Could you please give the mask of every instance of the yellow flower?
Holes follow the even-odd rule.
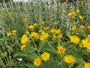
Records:
[[[88,49],[89,51],[90,49],[90,37],[86,37],[88,38],[82,40],[81,42],[83,46],[84,47]]]
[[[43,30],[39,30],[40,33],[44,31]]]
[[[38,40],[39,38],[39,37],[38,33],[33,32],[32,31],[30,35],[33,39],[34,38]]]
[[[40,58],[36,58],[34,61],[34,65],[38,67],[38,65],[39,67],[41,63],[41,59]]]
[[[27,36],[28,35],[24,34],[21,39],[21,43],[24,44],[26,44],[28,40]]]
[[[31,25],[27,28],[32,29],[34,29],[34,27],[35,26]]]
[[[56,30],[55,29],[51,29],[51,33],[54,33]]]
[[[11,32],[10,32],[6,35],[9,36],[11,35]]]
[[[57,36],[59,37],[57,38],[63,38],[62,34],[61,34]]]
[[[57,48],[57,50],[58,48],[57,53],[61,55],[65,53],[66,49],[62,46],[58,46]]]
[[[77,37],[79,34],[80,33],[76,33]]]
[[[90,29],[90,26],[88,26],[88,29]]]
[[[41,54],[41,56],[42,60],[46,61],[49,60],[50,54],[47,52],[45,52]]]
[[[90,34],[88,35],[86,36],[90,38]]]
[[[34,27],[38,26],[37,25],[37,23],[34,23]]]
[[[68,13],[68,16],[71,17],[72,15],[72,13]]]
[[[84,29],[83,31],[82,29],[82,33],[85,33]]]
[[[79,43],[79,46],[82,47],[83,47],[82,43]]]
[[[73,16],[76,15],[76,14],[73,10],[72,13]]]
[[[78,17],[81,19],[83,19],[83,17],[81,16]]]
[[[26,32],[26,34],[29,34],[29,32]]]
[[[67,5],[67,3],[65,2],[61,5],[63,5],[63,7]]]
[[[75,11],[78,13],[81,11],[78,9]]]
[[[57,36],[55,35],[53,35],[53,39],[52,40],[58,39],[57,38]]]
[[[14,35],[16,35],[16,33],[11,33]]]
[[[84,3],[84,1],[81,1],[81,3]]]
[[[75,58],[71,55],[68,55],[64,56],[64,61],[69,64],[74,64],[76,62]]]
[[[81,29],[84,29],[85,27],[86,26],[81,26]]]
[[[61,30],[59,29],[58,28],[55,32],[55,34],[60,34]]]
[[[37,25],[40,26],[40,24]]]
[[[84,62],[84,66],[81,68],[90,68],[90,63],[88,62]]]
[[[27,45],[22,45],[21,48],[21,50],[25,48],[26,46]]]
[[[87,42],[90,43],[90,36],[89,34],[86,38]]]
[[[72,36],[70,36],[70,42],[76,44],[78,44],[80,40],[79,37],[78,37],[74,35]]]
[[[12,34],[15,35],[16,35],[17,30],[12,30]]]
[[[27,18],[26,18],[22,21],[25,22],[29,19]]]
[[[47,31],[49,29],[47,27],[43,27],[45,28],[43,29]]]
[[[40,36],[40,40],[44,43],[47,39],[49,36],[49,34],[44,32],[40,33],[43,35]]]
[[[44,25],[46,23],[44,22],[39,22]]]
[[[72,28],[72,31],[75,31],[77,27],[75,24]]]
[[[16,33],[18,31],[16,30],[12,30],[12,33]]]

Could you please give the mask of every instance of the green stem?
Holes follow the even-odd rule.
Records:
[[[37,46],[35,43],[33,39],[33,41],[34,45],[36,49],[35,49],[38,53],[40,57],[39,49],[38,51]]]
[[[55,51],[56,54],[57,52],[47,40],[48,45],[52,48],[51,49]]]
[[[34,45],[37,50],[37,45],[35,43],[33,39],[33,41]]]

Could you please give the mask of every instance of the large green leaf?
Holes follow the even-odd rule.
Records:
[[[0,55],[1,58],[3,58],[7,56],[7,52],[1,52]]]

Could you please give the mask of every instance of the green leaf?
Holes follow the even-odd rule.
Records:
[[[0,68],[1,68],[2,65],[2,68],[6,68],[4,63],[3,62],[1,58],[0,59]]]
[[[19,56],[26,57],[28,55],[22,52],[17,52],[19,53],[15,53],[13,57],[15,58],[15,57]]]
[[[70,37],[71,36],[71,32],[70,31],[66,31],[67,36]]]
[[[14,58],[19,57],[25,57],[25,60],[26,58],[29,62],[29,60],[33,60],[38,57],[36,54],[32,53],[27,53],[19,52],[13,55],[15,56],[13,56]]]
[[[3,58],[7,56],[7,52],[1,52],[0,57]]]
[[[13,52],[13,48],[11,46],[7,46],[7,47],[9,51],[9,52]]]

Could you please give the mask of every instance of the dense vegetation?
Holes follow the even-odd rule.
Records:
[[[3,68],[90,68],[90,12],[89,4],[88,6],[89,1],[87,0],[78,0],[70,3],[66,2],[61,3],[59,0],[55,1],[45,2],[41,2],[41,0],[38,0],[34,1],[34,0],[31,2],[25,2],[27,3],[22,2],[21,4],[17,3],[13,4],[8,3],[8,7],[6,6],[3,7],[2,5],[0,8],[0,67]]]

